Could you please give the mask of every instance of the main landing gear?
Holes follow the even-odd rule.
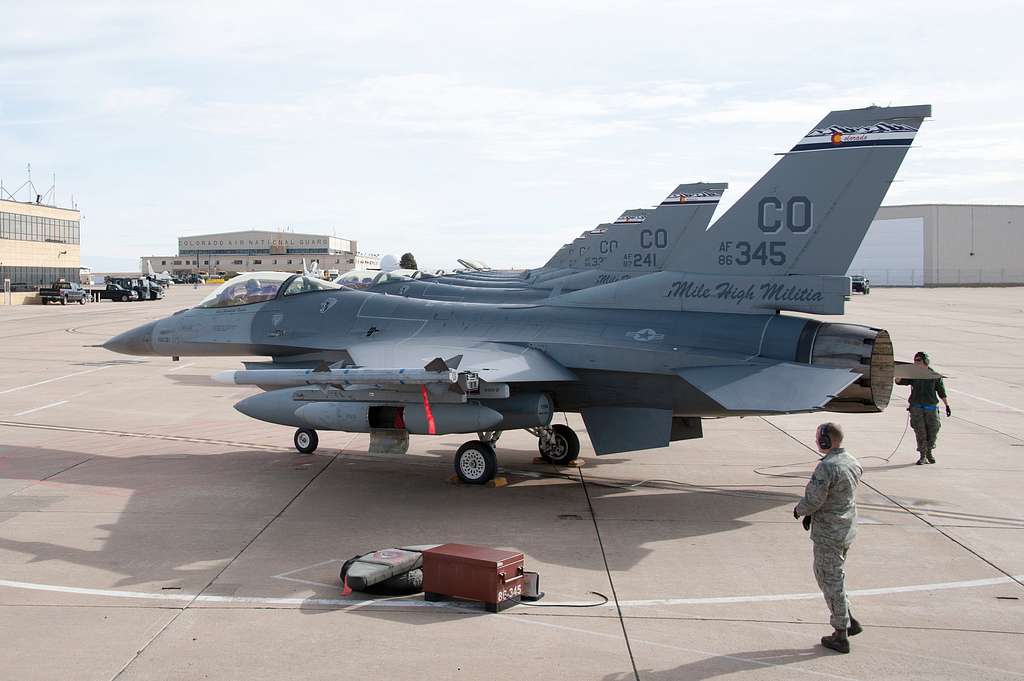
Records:
[[[493,479],[497,472],[497,462],[494,445],[501,435],[501,431],[478,432],[479,439],[464,443],[457,451],[454,462],[455,472],[461,481],[468,484],[485,484]],[[538,437],[538,446],[541,457],[547,462],[557,465],[565,465],[578,458],[580,451],[579,438],[573,430],[566,425],[559,424],[549,427],[528,428],[527,431]]]
[[[533,429],[529,431],[538,436],[538,448],[541,456],[545,461],[557,465],[566,465],[578,458],[580,451],[580,444],[579,439],[575,432],[566,425],[557,424],[550,427]]]

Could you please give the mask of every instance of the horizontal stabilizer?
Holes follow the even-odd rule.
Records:
[[[624,407],[584,407],[582,413],[588,434],[597,455],[599,455],[663,447],[669,446],[673,428],[672,410]]]
[[[945,376],[936,372],[929,367],[919,367],[912,363],[896,361],[895,366],[895,379],[935,379],[944,378]]]
[[[748,413],[768,412],[777,413],[817,411],[861,376],[847,369],[833,369],[786,362],[775,362],[739,365],[685,368],[675,373],[729,411]]]

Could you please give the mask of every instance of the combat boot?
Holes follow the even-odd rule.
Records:
[[[825,647],[845,654],[851,652],[846,629],[835,629],[832,635],[826,636],[821,638],[821,645]]]
[[[927,463],[927,459],[926,455],[922,453],[917,461],[915,465],[923,465]]]
[[[847,631],[848,636],[853,636],[857,635],[863,631],[863,628],[859,622],[851,613],[849,617],[850,622]]]
[[[932,450],[928,450],[925,455],[929,464],[934,464],[936,463],[935,459],[932,454]]]

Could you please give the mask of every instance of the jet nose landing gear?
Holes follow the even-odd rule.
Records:
[[[318,435],[315,430],[306,428],[299,428],[294,435],[294,444],[297,451],[303,454],[311,454],[318,448]]]

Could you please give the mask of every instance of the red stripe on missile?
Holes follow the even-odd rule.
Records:
[[[421,390],[428,428],[428,434],[432,435],[436,435],[436,429],[435,422],[430,405],[426,386],[421,384]]]

